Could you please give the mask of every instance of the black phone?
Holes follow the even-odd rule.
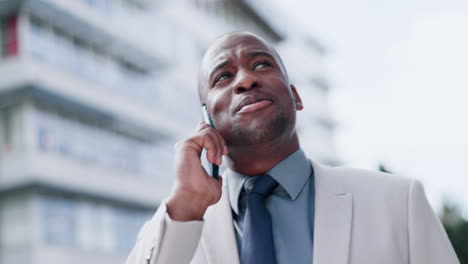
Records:
[[[207,106],[204,104],[202,107],[203,118],[204,118],[205,123],[209,124],[210,126],[214,128],[214,125],[211,118],[208,113]],[[211,168],[211,176],[213,177],[217,180],[219,180],[219,167],[216,165],[212,163],[210,164]]]

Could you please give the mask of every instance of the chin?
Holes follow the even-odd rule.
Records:
[[[228,140],[231,145],[253,145],[257,144],[266,143],[277,139],[286,133],[288,126],[289,121],[284,114],[281,114],[272,120],[257,120],[254,122],[249,123],[247,127],[241,127],[235,124],[232,128],[231,138]]]

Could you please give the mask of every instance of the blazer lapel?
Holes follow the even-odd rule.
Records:
[[[349,260],[349,250],[350,244],[352,223],[353,201],[351,193],[346,193],[339,180],[325,167],[313,162],[315,181],[315,196],[314,231],[313,264],[346,264]]]
[[[212,264],[224,263],[229,264],[240,264],[234,229],[232,213],[228,197],[227,177],[223,177],[224,183],[223,185],[222,196],[220,200],[217,204],[210,207],[205,214],[205,221],[204,228],[201,239],[202,246],[207,257],[207,263]]]

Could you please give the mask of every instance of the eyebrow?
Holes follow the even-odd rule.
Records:
[[[270,53],[266,51],[252,51],[254,52],[249,52],[247,55],[247,57],[252,58],[262,56],[268,57],[271,59],[275,60],[275,57]],[[209,76],[209,80],[212,80],[214,74],[224,67],[230,64],[232,62],[229,60],[227,60],[220,63],[214,67]]]
[[[252,51],[254,52],[250,52],[246,55],[250,58],[261,56],[265,56],[270,58],[274,60],[275,58],[272,54],[266,51]]]
[[[211,72],[209,76],[209,80],[211,80],[214,74],[220,70],[222,68],[226,66],[232,62],[228,60],[227,60],[225,61],[224,61],[215,66],[213,70]]]

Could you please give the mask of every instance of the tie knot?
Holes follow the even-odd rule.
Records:
[[[260,175],[262,176],[258,176],[253,179],[253,185],[250,190],[249,193],[256,193],[264,197],[268,196],[269,194],[275,190],[278,185],[278,183],[269,175]]]

